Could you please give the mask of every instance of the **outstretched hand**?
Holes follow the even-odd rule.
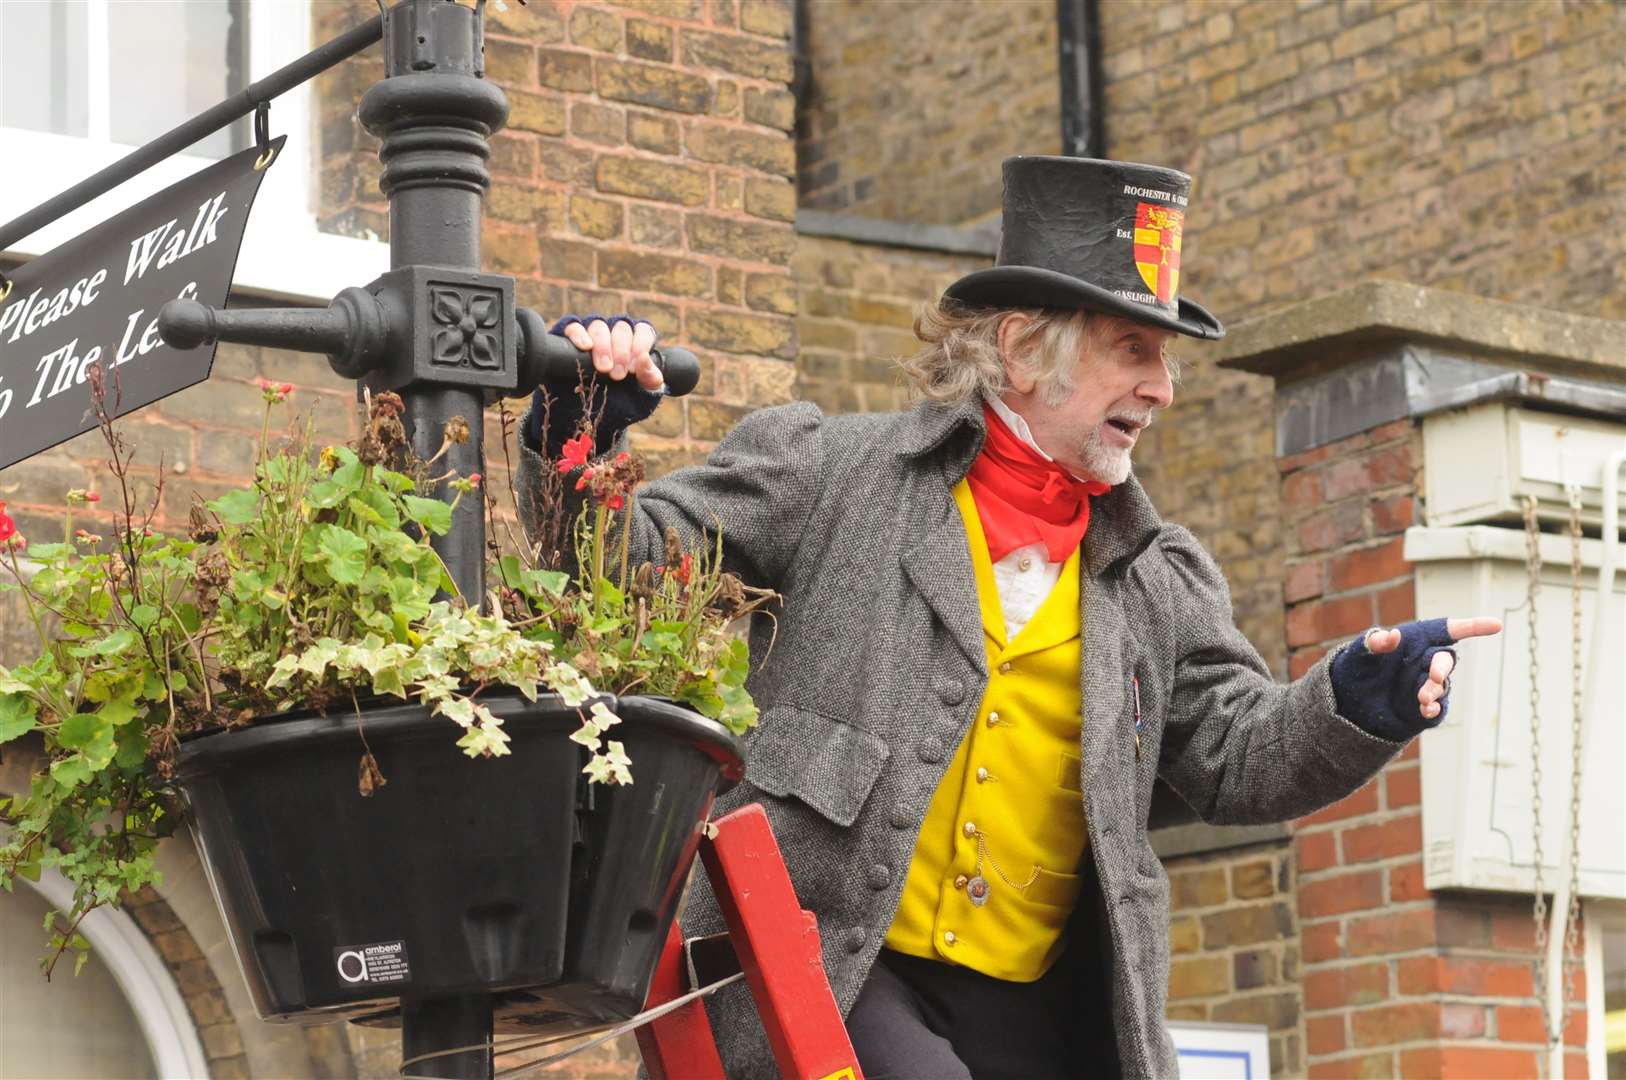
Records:
[[[651,354],[656,338],[654,327],[647,322],[630,323],[619,320],[613,328],[604,319],[593,319],[589,324],[573,323],[562,328],[564,336],[581,351],[592,350],[595,370],[615,381],[623,380],[630,372],[641,387],[648,391],[658,391],[664,386],[664,379]]]
[[[1423,717],[1432,719],[1440,714],[1439,700],[1449,692],[1449,679],[1455,664],[1455,657],[1449,652],[1441,652],[1434,655],[1430,664],[1428,677],[1418,692],[1420,712]],[[1455,641],[1473,637],[1495,635],[1503,629],[1501,621],[1493,617],[1452,618],[1446,621],[1447,634]],[[1400,646],[1402,639],[1399,629],[1376,628],[1366,633],[1365,644],[1367,650],[1375,654],[1391,653]]]

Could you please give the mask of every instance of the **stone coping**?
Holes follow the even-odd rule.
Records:
[[[1467,294],[1391,281],[1370,281],[1241,323],[1204,352],[1223,367],[1271,376],[1279,382],[1289,382],[1365,359],[1376,344],[1426,343],[1453,353],[1533,371],[1571,375],[1609,383],[1626,383],[1626,323],[1493,300]]]
[[[804,209],[796,212],[795,225],[797,234],[842,239],[862,244],[908,248],[947,254],[978,255],[993,258],[997,253],[999,241],[999,225],[961,226],[916,224]]]

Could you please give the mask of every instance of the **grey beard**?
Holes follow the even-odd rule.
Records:
[[[1081,449],[1080,459],[1093,479],[1115,486],[1126,481],[1132,471],[1131,448],[1105,447],[1098,428],[1087,437]]]

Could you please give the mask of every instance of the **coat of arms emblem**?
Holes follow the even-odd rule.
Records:
[[[1180,210],[1138,202],[1133,242],[1136,265],[1149,290],[1153,292],[1160,303],[1172,303],[1178,288],[1183,214]]]

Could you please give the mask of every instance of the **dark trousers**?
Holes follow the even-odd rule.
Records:
[[[847,1029],[866,1080],[1044,1080],[1115,1074],[1116,1060],[1104,1072],[1092,1068],[1080,1035],[1079,1001],[1066,965],[1057,963],[1043,978],[1028,984],[995,979],[966,968],[883,949],[847,1018]]]

